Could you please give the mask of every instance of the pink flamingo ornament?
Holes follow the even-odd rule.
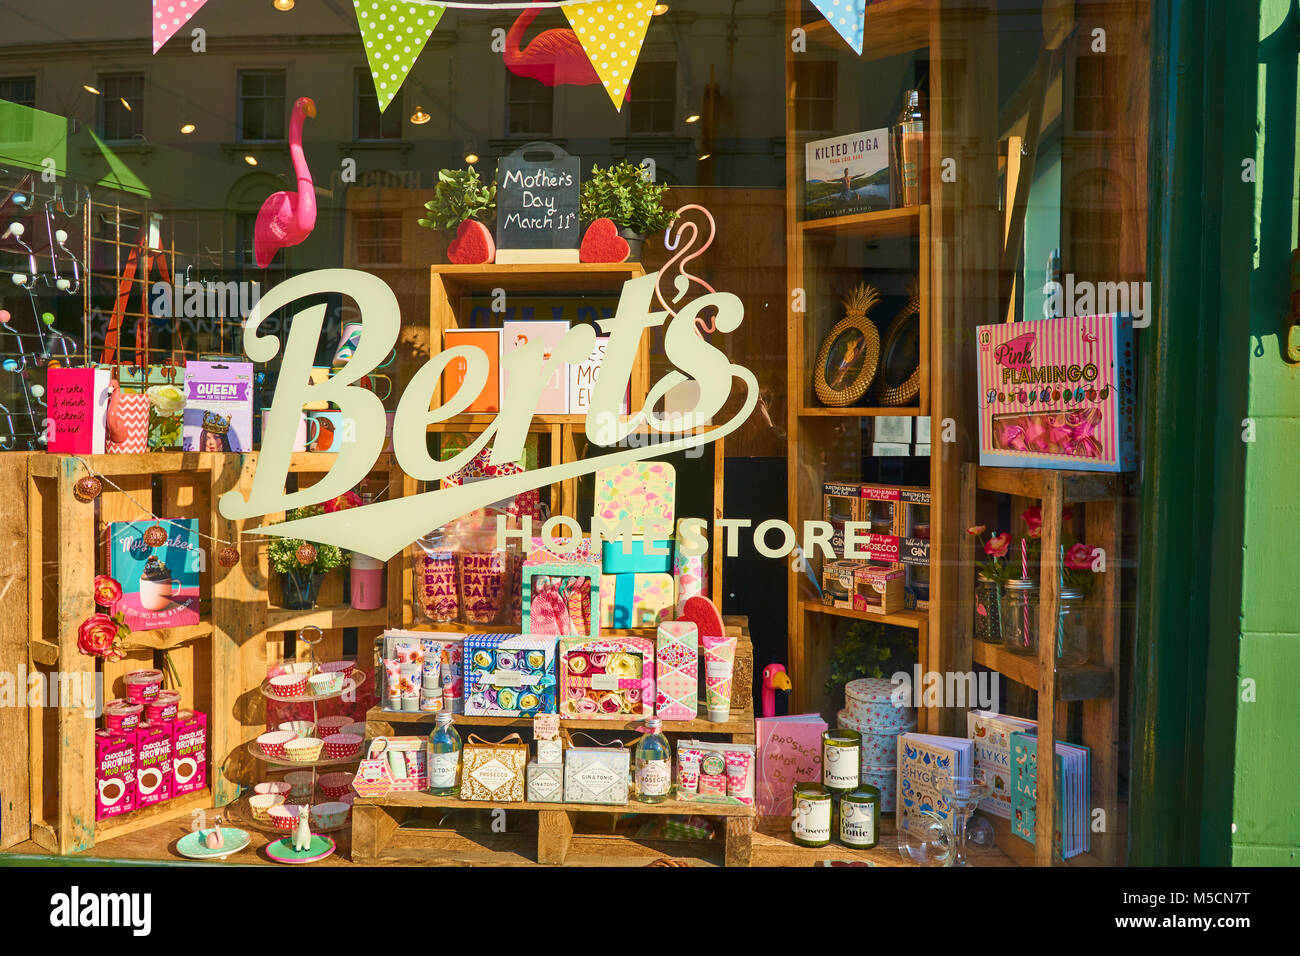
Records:
[[[206,834],[204,842],[207,849],[212,850],[218,850],[224,848],[224,834],[222,828],[222,817],[218,815],[215,819],[215,825],[213,829]]]
[[[548,29],[535,36],[525,49],[521,48],[523,35],[540,11],[540,7],[529,7],[519,14],[506,35],[503,59],[508,70],[518,76],[535,79],[548,86],[567,85],[600,85],[601,81],[576,35],[571,29]]]
[[[302,140],[303,123],[306,117],[316,118],[316,106],[312,98],[302,97],[295,102],[292,115],[289,138],[290,155],[297,179],[298,188],[296,192],[282,191],[274,193],[265,200],[258,214],[254,228],[254,253],[258,268],[267,268],[280,248],[301,244],[307,237],[315,226],[317,211],[313,180],[303,151]]]
[[[762,673],[762,687],[761,708],[763,717],[775,717],[775,691],[779,689],[788,692],[792,689],[792,683],[783,665],[779,663],[768,664]]]

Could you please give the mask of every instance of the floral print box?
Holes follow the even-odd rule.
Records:
[[[558,641],[559,711],[562,718],[625,720],[654,713],[655,693],[655,644],[650,638],[630,637],[562,638]]]
[[[466,715],[516,717],[556,712],[555,673],[556,639],[523,635],[499,634],[476,634],[467,636],[464,643],[464,677],[465,711]]]

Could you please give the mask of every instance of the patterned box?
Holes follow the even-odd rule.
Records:
[[[538,712],[555,712],[555,664],[556,638],[503,634],[473,634],[466,637],[464,644],[464,710],[466,715],[512,717],[529,716]]]
[[[855,722],[852,727],[868,733],[885,734],[903,732],[916,724],[916,709],[907,705],[908,701],[903,688],[887,678],[861,678],[845,684],[845,710]]]
[[[595,498],[592,528],[598,528],[601,520],[611,532],[629,520],[638,534],[665,540],[672,537],[674,522],[675,470],[670,463],[659,461],[646,461],[598,470],[595,474]]]
[[[521,802],[525,796],[525,769],[528,762],[528,747],[515,732],[497,743],[488,742],[473,734],[469,735],[464,745],[460,797],[466,800],[486,800],[502,802]]]
[[[656,711],[663,720],[692,720],[697,716],[699,671],[698,662],[698,631],[694,623],[684,621],[663,622],[658,626],[656,648]]]
[[[654,642],[646,638],[627,636],[596,639],[578,638],[561,638],[558,645],[559,712],[562,718],[625,720],[635,716],[648,716],[654,713],[655,691],[654,673],[655,661]]]
[[[614,746],[570,747],[566,755],[564,770],[564,802],[598,804],[627,804],[629,794],[630,750],[625,746],[619,744]]]
[[[602,540],[602,572],[607,575],[635,573],[670,573],[672,569],[673,549],[671,540],[649,540],[642,536],[629,535],[622,540]]]
[[[600,585],[600,627],[621,629],[654,626],[673,611],[674,604],[674,584],[672,575],[667,573],[645,573],[627,574],[602,574]]]
[[[522,601],[523,631],[534,636],[560,637],[571,636],[597,636],[600,632],[600,589],[601,577],[598,562],[562,563],[535,560],[531,551],[522,569]]]
[[[689,543],[689,537],[683,534],[683,523],[690,519],[680,519],[677,523],[677,533],[674,543],[673,563],[672,572],[674,580],[675,604],[675,617],[681,617],[685,602],[689,597],[706,594],[708,587],[708,565],[706,561],[707,552],[700,554],[687,554],[685,550]]]
[[[552,802],[557,803],[563,801],[563,765],[546,765],[531,761],[526,767],[527,797],[528,802]]]
[[[536,764],[548,767],[560,766],[563,762],[563,745],[560,739],[537,739],[536,744],[537,753]]]
[[[845,709],[837,713],[837,726],[860,732],[861,738],[860,767],[892,768],[896,766],[897,754],[897,738],[901,733],[914,731],[916,727],[915,720],[908,726],[889,732],[879,733],[864,729],[869,725],[855,720]]]

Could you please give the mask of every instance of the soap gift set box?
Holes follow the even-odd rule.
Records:
[[[559,711],[562,717],[589,719],[628,720],[632,717],[653,715],[655,702],[655,641],[631,635],[596,639],[580,638],[561,638],[558,643]]]
[[[554,713],[556,706],[555,683],[555,660],[557,641],[553,638],[506,634],[477,634],[467,636],[464,643],[464,674],[465,714],[475,716],[521,717],[541,713]]]

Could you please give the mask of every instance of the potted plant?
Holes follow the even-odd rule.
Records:
[[[677,216],[677,212],[667,210],[663,204],[663,196],[669,187],[648,181],[641,166],[626,162],[603,169],[593,165],[591,176],[582,183],[580,198],[580,218],[589,224],[599,219],[610,219],[618,228],[620,237],[627,241],[630,248],[629,261],[639,261],[642,243],[648,235],[664,230]]]
[[[448,246],[448,260],[459,264],[479,264],[491,262],[496,255],[491,229],[496,213],[496,184],[483,184],[475,167],[460,169],[439,171],[433,199],[423,204],[428,216],[418,219],[419,225],[436,230],[455,233]]]
[[[344,563],[345,553],[335,545],[307,542],[301,539],[282,537],[272,537],[268,550],[271,569],[281,574],[284,606],[289,609],[308,610],[315,606],[325,574],[338,568]],[[323,514],[325,509],[317,504],[289,510],[285,520],[293,520]]]

